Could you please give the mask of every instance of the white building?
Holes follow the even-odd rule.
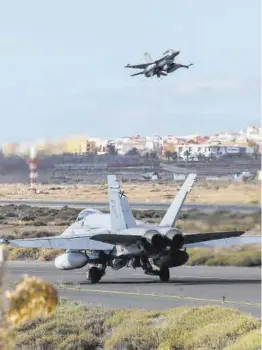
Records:
[[[137,149],[139,153],[143,153],[145,149],[146,139],[139,136],[136,137],[126,137],[118,138],[114,140],[114,144],[117,151],[119,155],[124,155],[132,149],[136,148]]]
[[[261,128],[259,128],[254,126],[250,126],[245,130],[240,130],[240,132],[224,132],[218,133],[210,137],[211,142],[212,141],[218,141],[228,143],[226,142],[243,143],[247,143],[251,141],[257,143],[261,142],[262,140],[262,135]]]
[[[97,154],[100,155],[105,154],[107,150],[107,148],[108,140],[97,138],[89,138],[88,141],[96,143],[95,144],[95,146],[97,150]]]
[[[146,136],[145,151],[147,152],[151,152],[153,151],[159,153],[157,154],[162,154],[162,153],[164,142],[163,138],[158,135],[154,135],[152,136]]]
[[[260,143],[262,140],[262,131],[261,127],[249,126],[246,131],[245,133],[248,140],[258,143]]]
[[[182,145],[178,147],[177,148],[178,157],[180,157],[183,159],[187,159],[187,155],[189,159],[197,159],[197,157],[201,155],[208,158],[208,157],[213,156],[218,157],[229,154],[243,154],[247,153],[250,154],[254,153],[254,148],[252,147],[234,146],[230,146],[216,145],[211,143],[208,143],[204,144],[192,144]]]

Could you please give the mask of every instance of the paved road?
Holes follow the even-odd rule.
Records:
[[[140,308],[162,310],[182,306],[196,306],[210,304],[222,305],[222,297],[225,296],[225,306],[234,307],[242,311],[247,312],[259,317],[261,305],[261,268],[211,267],[191,267],[185,266],[171,269],[171,278],[169,283],[160,283],[158,277],[144,275],[140,269],[134,270],[130,268],[124,268],[118,271],[108,269],[106,274],[98,284],[89,284],[85,278],[85,268],[69,271],[57,270],[52,262],[8,262],[9,280],[13,282],[18,280],[24,273],[41,277],[59,286],[58,291],[61,296],[80,301],[86,304],[92,303],[109,307]]]
[[[108,209],[108,202],[98,202],[76,201],[55,201],[33,200],[0,200],[0,205],[15,204],[19,205],[24,204],[34,206],[57,207],[69,206],[70,207],[80,208],[91,207],[101,209]],[[209,211],[224,210],[248,212],[261,211],[261,205],[247,205],[225,204],[211,204],[189,203],[185,203],[183,206],[183,210],[197,209],[203,211]],[[164,210],[168,208],[171,202],[157,202],[153,203],[151,202],[130,202],[131,208],[136,209],[147,209]]]

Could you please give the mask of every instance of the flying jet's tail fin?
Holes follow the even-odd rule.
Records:
[[[189,174],[183,184],[179,191],[176,195],[173,201],[162,219],[160,223],[160,226],[170,226],[174,227],[176,220],[178,219],[181,208],[188,194],[191,190],[193,186],[195,180],[197,176],[196,174]]]
[[[144,55],[147,62],[148,63],[152,63],[153,61],[151,55],[147,52],[145,52]]]
[[[115,175],[108,175],[108,192],[110,209],[110,213],[112,230],[117,231],[124,229],[135,227],[137,226],[127,199],[127,198],[121,190],[118,182]]]

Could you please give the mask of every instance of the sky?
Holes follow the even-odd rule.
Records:
[[[58,137],[74,134],[86,134],[90,137],[112,138],[130,135],[166,135],[211,134],[217,131],[237,131],[253,124],[260,124],[261,18],[260,0],[165,0],[161,2],[153,0],[111,1],[62,0],[50,1],[9,0],[0,2],[0,143]],[[143,76],[129,77],[135,71],[123,67],[128,63],[135,64],[144,63],[144,52],[149,52],[153,58],[159,58],[166,49],[181,50],[176,62],[185,64],[194,63],[189,69],[181,69],[166,77],[156,78],[147,78]]]

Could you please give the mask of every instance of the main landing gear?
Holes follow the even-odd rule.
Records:
[[[170,278],[170,275],[169,268],[164,266],[162,267],[158,270],[153,269],[152,265],[151,264],[146,256],[142,255],[141,258],[141,266],[146,275],[158,275],[160,279],[161,282],[168,282]]]
[[[88,280],[92,283],[98,283],[102,277],[105,273],[105,270],[101,269],[103,268],[99,268],[96,266],[92,266],[88,269],[87,274],[87,280]]]
[[[158,272],[161,282],[168,282],[170,278],[170,274],[169,269],[168,267],[162,267]]]
[[[98,259],[96,263],[97,264],[88,264],[88,268],[86,274],[87,280],[88,280],[92,283],[98,283],[100,280],[105,274],[106,269],[107,265],[107,258],[106,254],[102,251],[101,252],[100,250]]]
[[[147,256],[143,254],[140,256],[138,256],[132,260],[131,265],[133,268],[140,267],[142,268],[145,274],[150,275],[159,276],[161,282],[168,282],[170,278],[170,275],[169,268],[165,266],[161,266],[159,270],[153,268]],[[105,274],[107,263],[106,259],[104,258],[105,259],[100,259],[100,264],[92,264],[88,265],[88,269],[86,274],[87,280],[88,280],[92,283],[98,283]]]

